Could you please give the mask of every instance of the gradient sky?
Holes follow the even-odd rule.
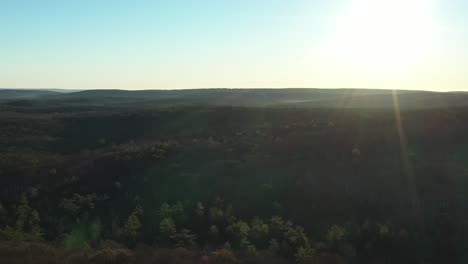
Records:
[[[0,0],[0,88],[110,88],[129,89],[200,88],[223,87],[229,88],[260,87],[320,87],[325,88],[346,87],[435,90],[441,91],[468,90],[468,1],[461,0],[249,0],[224,1],[220,0],[164,0],[120,0]]]

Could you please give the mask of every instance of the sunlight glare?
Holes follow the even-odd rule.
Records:
[[[365,70],[377,69],[381,71],[401,71],[417,64],[421,64],[428,55],[433,46],[433,33],[436,27],[431,14],[431,0],[354,0],[349,9],[343,15],[338,17],[336,23],[336,29],[332,34],[325,46],[326,52],[333,64]]]

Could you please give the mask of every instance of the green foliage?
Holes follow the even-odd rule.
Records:
[[[327,242],[328,242],[331,244],[335,244],[339,242],[344,240],[346,235],[346,230],[344,227],[337,225],[332,225],[327,232],[326,237]]]
[[[228,229],[231,234],[235,234],[241,238],[245,238],[248,237],[248,236],[250,229],[249,225],[245,222],[240,220],[240,221],[237,222],[231,225]]]
[[[205,228],[195,233],[181,225],[178,233],[178,226],[172,217],[183,215],[182,203],[177,203],[173,205],[163,204],[159,211],[162,216],[171,216],[162,219],[159,224],[161,237],[160,245],[187,249],[192,250],[197,248],[197,234],[202,237],[201,241],[212,243],[207,246],[217,246],[229,238],[222,249],[214,251],[207,260],[223,263],[233,263],[237,261],[231,250],[231,243],[239,250],[245,261],[264,260],[265,257],[280,258],[284,257],[293,258],[297,263],[306,264],[315,263],[325,257],[341,263],[341,260],[356,260],[356,249],[349,241],[360,239],[370,245],[367,252],[376,252],[381,255],[390,256],[394,248],[389,246],[394,242],[390,239],[396,238],[400,241],[407,241],[410,237],[404,229],[395,236],[389,224],[367,224],[368,228],[356,228],[360,231],[351,234],[341,225],[331,225],[326,232],[322,242],[317,241],[313,249],[303,227],[285,221],[279,216],[272,217],[267,224],[262,219],[255,217],[248,223],[240,219],[230,223],[224,220],[223,224],[213,224],[209,218],[195,218],[207,221],[206,225],[201,225]],[[98,217],[93,223],[82,222],[74,225],[70,233],[64,235],[63,244],[65,249],[84,251],[91,260],[112,258],[113,251],[92,251],[91,247],[96,246],[100,236],[101,223]],[[14,228],[8,227],[0,231],[0,240],[23,241],[32,239],[34,232],[29,232],[32,223],[38,223],[38,214],[31,208],[27,199],[23,197],[16,208]],[[127,245],[134,246],[140,239],[140,234],[143,227],[142,223],[143,209],[138,205],[128,217],[121,229],[116,216],[112,218],[117,229],[121,230],[118,237],[123,239]],[[223,208],[223,214],[225,217],[227,208]],[[260,249],[269,249],[266,254]],[[221,205],[218,201],[217,206]]]
[[[346,231],[345,227],[338,225],[332,225],[328,230],[325,237],[329,251],[338,255],[345,256],[349,258],[355,256],[355,250],[353,246],[347,241],[348,232]]]
[[[248,238],[244,237],[242,239],[241,237],[240,244],[240,248],[245,250],[245,248],[246,250],[248,246],[252,245],[250,241],[249,242]]]
[[[64,198],[60,204],[60,206],[65,212],[67,214],[78,222],[80,222],[81,218],[84,214],[88,213],[95,208],[95,204],[98,199],[97,194],[93,194],[81,195],[76,193],[70,198]]]
[[[211,221],[218,224],[222,224],[226,223],[230,224],[236,221],[236,219],[234,215],[234,211],[232,205],[225,205],[224,200],[219,197],[217,197],[213,203],[213,204],[209,209],[209,217]]]
[[[287,225],[286,227],[285,234],[285,239],[295,248],[303,247],[307,245],[309,241],[303,227],[297,225],[295,226],[291,225]]]
[[[244,251],[246,255],[250,256],[254,256],[257,254],[257,250],[255,246],[248,240],[249,239],[245,237],[241,239],[240,244],[240,248]]]
[[[159,210],[159,215],[162,219],[169,218],[173,219],[176,223],[181,224],[184,222],[186,217],[184,207],[181,202],[177,202],[171,206],[171,205],[167,203],[163,203],[161,206]]]
[[[178,223],[182,223],[185,219],[185,214],[184,207],[181,202],[176,202],[172,207],[172,218]]]
[[[25,195],[23,194],[20,199],[18,206],[16,207],[15,218],[15,223],[14,227],[7,226],[5,229],[0,231],[0,236],[7,240],[14,240],[18,241],[23,240],[31,241],[42,240],[42,230],[40,226],[40,218],[38,212],[30,207],[29,202]]]
[[[250,233],[250,228],[248,224],[245,222],[240,220],[238,221],[233,223],[226,228],[226,230],[229,235],[232,239],[232,243],[233,242],[237,245],[241,246],[242,241],[248,241],[249,231]]]
[[[260,218],[256,217],[251,221],[250,230],[250,238],[256,246],[262,247],[265,246],[268,240],[269,232],[269,228],[268,224],[264,223]]]
[[[245,251],[248,256],[257,256],[257,248],[255,247],[256,246],[251,244],[247,246]]]
[[[163,237],[168,238],[172,237],[176,232],[176,227],[174,221],[171,219],[173,218],[166,218],[162,219],[159,226],[160,228],[160,233],[161,233]]]
[[[70,232],[64,235],[63,242],[65,249],[69,250],[74,249],[89,249],[92,245],[97,243],[101,239],[101,235],[102,227],[99,217],[90,223],[75,223],[72,228]]]
[[[297,250],[296,254],[294,255],[296,263],[301,264],[311,264],[315,263],[315,250],[311,247],[309,243],[307,243],[304,245],[299,247]]]
[[[172,218],[172,209],[170,205],[166,203],[163,203],[160,208],[159,210],[159,214],[161,218]]]
[[[61,101],[58,97],[53,104],[29,99],[1,103],[0,134],[0,229],[0,236],[3,243],[13,244],[37,238],[44,227],[44,238],[53,241],[62,240],[71,248],[96,247],[101,236],[131,244],[136,241],[164,246],[190,245],[190,235],[196,235],[200,248],[216,248],[228,240],[236,249],[253,245],[260,251],[268,248],[290,258],[308,251],[307,242],[317,251],[317,260],[325,256],[343,258],[347,261],[323,261],[329,263],[468,263],[467,229],[468,143],[468,109],[438,109],[437,105],[429,104],[430,110],[401,111],[405,134],[410,144],[407,154],[418,158],[411,159],[412,175],[407,175],[402,156],[400,137],[395,129],[395,115],[390,93],[383,92],[383,98],[392,105],[389,110],[370,100],[378,108],[340,111],[338,116],[328,109],[296,107],[239,107],[185,106],[191,99],[184,95],[184,107],[175,107],[168,96],[156,96],[172,107],[156,109],[152,100],[139,101],[145,106],[136,106],[135,100],[95,98]],[[307,239],[307,232],[287,222],[287,217],[297,217],[315,233],[314,244]],[[127,210],[136,204],[134,198],[137,194],[145,209],[154,208],[143,217],[138,217]],[[254,91],[245,94],[268,102],[270,92]],[[346,91],[335,98],[352,96],[359,101],[365,91]],[[233,92],[221,90],[215,97],[224,101]],[[278,214],[268,220],[250,221],[253,215],[270,216]],[[98,202],[105,193],[87,194],[106,191],[112,199],[105,203]],[[347,221],[353,222],[357,227],[333,225]],[[23,191],[28,193],[26,201],[16,202]],[[222,194],[224,199],[207,200],[215,194]],[[189,203],[175,201],[201,201],[189,209]],[[242,220],[248,223],[247,228],[236,227]],[[294,91],[296,97],[309,91]],[[363,225],[360,219],[374,219]],[[229,203],[235,203],[237,216]],[[371,97],[381,97],[374,90]]]
[[[127,242],[127,243],[131,245],[135,244],[139,235],[139,233],[142,227],[141,218],[143,215],[143,211],[141,207],[137,206],[128,218],[123,229],[123,236]]]
[[[193,248],[196,244],[196,237],[190,230],[186,229],[182,229],[181,231],[171,236],[171,238],[174,242],[176,247],[182,247],[188,249]]]
[[[270,227],[271,235],[276,238],[280,238],[283,236],[285,229],[285,224],[283,218],[280,216],[273,216],[270,220]]]
[[[100,239],[101,231],[102,231],[102,227],[99,217],[97,220],[89,225],[88,230],[89,236],[91,240],[95,241]]]
[[[0,230],[0,240],[15,241],[29,241],[34,242],[43,240],[42,236],[37,234],[31,233],[27,233],[23,232],[11,227],[8,226],[4,229]]]
[[[78,225],[73,228],[73,230],[68,234],[66,234],[63,241],[65,249],[69,250],[78,249],[88,249],[90,248],[89,241],[86,228],[84,225]]]
[[[26,240],[26,234],[16,229],[9,226],[8,226],[4,229],[0,230],[0,240],[13,241],[19,241]]]

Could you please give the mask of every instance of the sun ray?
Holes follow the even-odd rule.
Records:
[[[437,27],[433,20],[431,0],[395,0],[391,1],[375,0],[354,0],[348,11],[336,18],[335,29],[330,35],[324,46],[324,50],[331,67],[356,72],[365,71],[371,73],[386,75],[391,74],[403,74],[409,70],[424,64],[434,47],[434,32]]]
[[[404,168],[404,173],[411,178],[412,178],[412,168],[411,163],[409,157],[406,135],[404,131],[401,118],[401,114],[400,110],[399,101],[398,95],[396,90],[392,90],[392,95],[394,110],[394,114],[396,127],[399,139],[401,154],[401,156]]]

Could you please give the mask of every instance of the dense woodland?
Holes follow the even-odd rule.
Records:
[[[299,90],[259,91],[254,90],[234,91],[215,90],[211,93],[204,90],[161,92],[92,91],[73,93],[4,91],[0,104],[0,263],[310,263],[317,264],[366,263],[468,263],[468,108],[465,94],[452,94],[376,91],[331,91]]]

